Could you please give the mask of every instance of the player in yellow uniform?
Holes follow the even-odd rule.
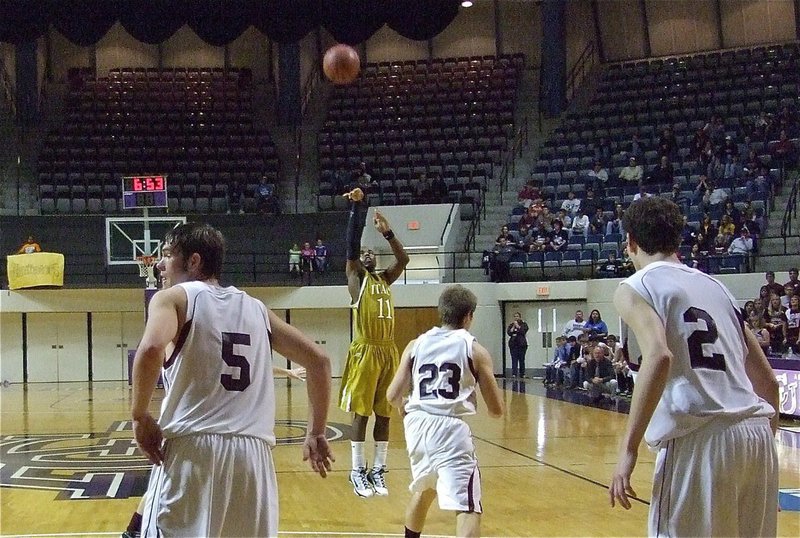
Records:
[[[360,241],[364,223],[366,204],[360,201],[360,188],[350,193],[351,205],[347,231],[347,251],[346,274],[352,302],[354,337],[349,349],[343,376],[339,405],[342,410],[353,413],[351,440],[352,458],[352,470],[349,478],[358,496],[387,495],[388,491],[384,476],[386,464],[391,406],[386,397],[386,391],[394,376],[399,360],[399,353],[394,341],[394,307],[390,285],[401,275],[409,260],[402,244],[394,234],[387,219],[376,210],[372,223],[390,244],[395,260],[384,272],[375,272],[375,253],[368,249],[360,256]],[[367,470],[364,448],[368,418],[375,413],[373,435],[375,450],[371,469]]]

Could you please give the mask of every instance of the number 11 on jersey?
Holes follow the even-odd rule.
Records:
[[[391,301],[387,298],[377,298],[379,306],[379,312],[378,319],[392,319],[392,308]]]

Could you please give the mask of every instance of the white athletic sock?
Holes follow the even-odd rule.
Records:
[[[351,441],[352,459],[352,469],[355,470],[366,467],[366,464],[364,452],[364,441]]]
[[[373,468],[381,468],[386,466],[386,462],[388,449],[388,441],[376,441],[375,444],[374,457]]]

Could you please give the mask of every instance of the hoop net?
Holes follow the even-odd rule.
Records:
[[[139,276],[146,279],[147,289],[155,289],[157,286],[157,279],[155,278],[154,269],[157,261],[155,256],[136,256],[136,262],[139,268]]]

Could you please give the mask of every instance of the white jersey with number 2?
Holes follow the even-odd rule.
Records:
[[[734,298],[723,284],[698,270],[670,262],[654,262],[622,282],[635,290],[655,311],[665,326],[667,343],[673,357],[665,388],[645,434],[645,441],[653,447],[671,439],[683,436],[701,427],[713,419],[728,418],[732,421],[753,417],[771,417],[775,411],[771,405],[757,396],[745,371],[746,346],[743,323]]]

